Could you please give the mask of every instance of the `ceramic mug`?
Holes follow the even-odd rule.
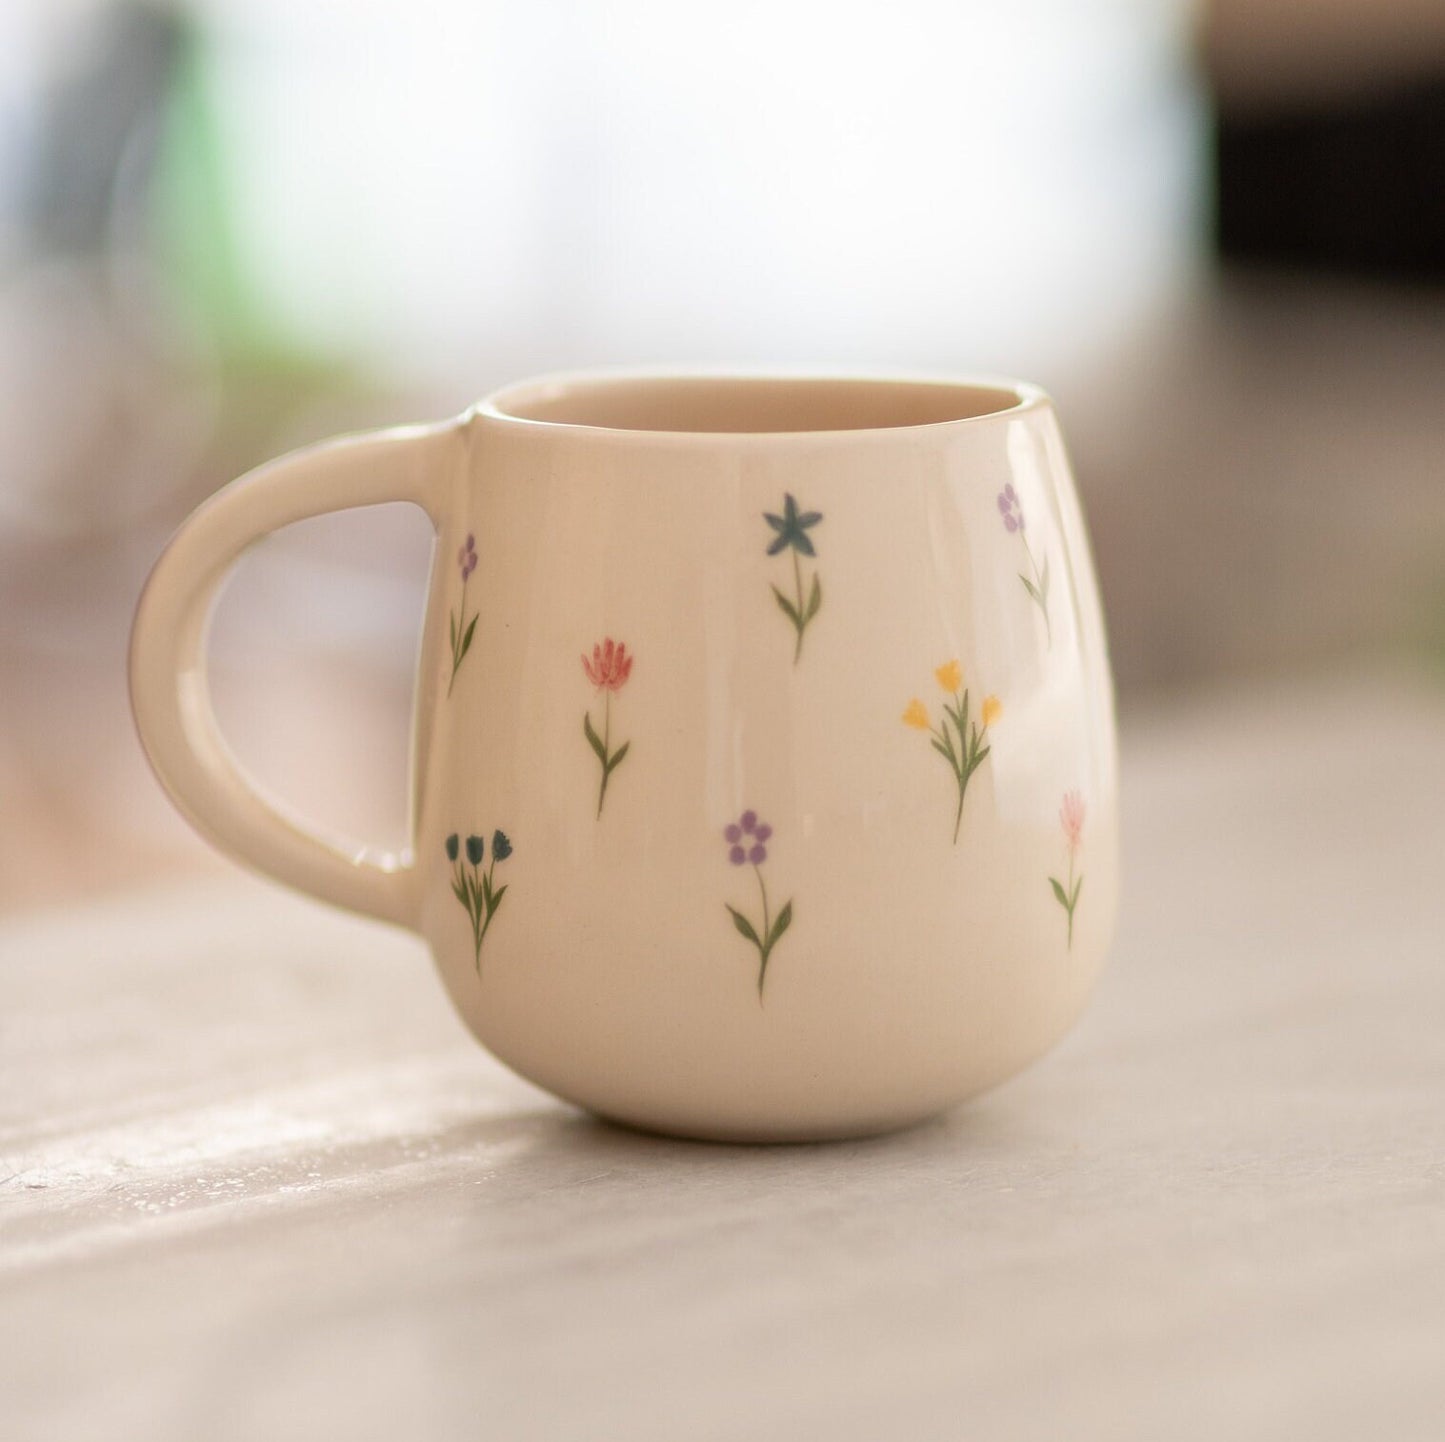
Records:
[[[158,778],[197,828],[234,857],[319,898],[421,933],[462,1018],[486,1047],[526,1078],[601,1115],[658,1131],[724,1139],[808,1139],[872,1133],[922,1119],[1003,1079],[1044,1051],[1075,1019],[1100,970],[1113,928],[1118,880],[1115,728],[1105,635],[1086,534],[1051,401],[1032,385],[991,381],[600,375],[546,379],[505,389],[452,421],[330,441],[262,466],[203,504],[168,546],[140,599],[130,658],[135,717]],[[414,733],[412,847],[396,856],[324,839],[280,814],[240,772],[218,732],[206,692],[204,638],[211,602],[238,552],[267,531],[326,511],[402,499],[423,507],[440,537],[421,644]]]

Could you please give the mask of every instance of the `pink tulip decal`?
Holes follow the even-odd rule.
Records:
[[[584,713],[584,735],[602,767],[597,806],[597,818],[601,817],[610,775],[625,758],[630,748],[630,741],[623,743],[615,753],[610,749],[610,723],[612,695],[623,687],[630,676],[634,657],[628,654],[625,644],[615,642],[610,637],[594,646],[590,660],[585,653],[581,656],[582,667],[588,679],[604,699],[604,722],[601,736],[594,727],[590,712]]]
[[[1079,790],[1070,790],[1064,794],[1059,814],[1069,856],[1068,879],[1066,884],[1053,877],[1049,879],[1054,896],[1066,913],[1068,920],[1068,946],[1071,950],[1074,915],[1083,881],[1082,873],[1075,881],[1075,869],[1077,853],[1081,845],[1085,813],[1085,804]]]

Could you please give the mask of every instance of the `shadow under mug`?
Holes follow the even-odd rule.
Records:
[[[259,467],[197,509],[159,560],[139,604],[130,655],[134,715],[157,776],[190,821],[226,853],[316,897],[421,933],[460,1015],[481,1042],[524,1077],[601,1115],[653,1130],[721,1139],[790,1140],[866,1134],[914,1122],[999,1081],[1048,1048],[1080,1012],[1110,945],[1118,890],[1115,725],[1106,641],[1086,534],[1053,407],[1042,391],[1020,382],[600,374],[544,379],[507,388],[451,421],[329,441]],[[217,729],[207,690],[204,639],[214,595],[241,549],[271,530],[324,511],[403,499],[424,508],[439,536],[424,623],[415,710],[410,847],[396,856],[325,838],[285,815],[240,772]]]

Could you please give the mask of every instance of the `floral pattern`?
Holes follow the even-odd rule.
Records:
[[[767,550],[768,556],[777,556],[786,549],[792,552],[795,592],[791,599],[776,584],[771,587],[777,603],[795,629],[794,665],[800,660],[805,631],[822,607],[822,590],[817,569],[813,571],[805,598],[804,581],[800,557],[816,558],[814,542],[808,533],[824,519],[818,511],[800,512],[793,494],[785,492],[783,514],[764,513],[764,518],[774,533]]]
[[[1051,622],[1048,601],[1050,575],[1048,556],[1044,556],[1042,569],[1037,565],[1026,534],[1025,516],[1014,485],[1010,482],[998,493],[997,503],[1005,529],[1012,534],[1017,534],[1023,546],[1031,575],[1019,574],[1019,578],[1030,596],[1041,612],[1045,622],[1047,643],[1051,646]]]
[[[760,821],[755,810],[744,811],[737,821],[728,825],[723,832],[729,862],[737,868],[747,864],[753,868],[759,888],[762,912],[761,925],[757,926],[737,908],[725,903],[737,932],[757,949],[759,962],[757,989],[761,1005],[770,956],[775,946],[791,925],[793,917],[793,904],[791,899],[772,917],[762,868],[768,857],[767,845],[773,834],[772,827]]]
[[[935,669],[935,679],[948,698],[942,703],[943,719],[935,726],[925,703],[915,696],[900,717],[907,726],[929,733],[932,746],[947,762],[955,778],[957,797],[953,840],[956,845],[959,836],[966,792],[972,776],[990,752],[989,729],[1002,715],[1002,705],[996,696],[987,695],[982,702],[977,723],[970,718],[970,697],[959,663],[955,658]]]
[[[601,767],[596,816],[600,820],[611,774],[624,760],[630,749],[630,740],[622,744],[614,753],[611,749],[610,730],[612,696],[624,686],[630,676],[634,657],[628,654],[625,645],[609,638],[594,646],[590,660],[584,653],[581,658],[584,673],[603,699],[604,713],[603,728],[600,737],[593,724],[590,711],[584,713],[584,734]]]
[[[959,659],[953,658],[936,667],[933,674],[942,695],[938,722],[923,698],[911,697],[900,718],[906,726],[928,734],[930,745],[947,763],[954,785],[953,844],[959,840],[970,780],[992,752],[992,731],[1004,713],[997,695],[983,694],[975,710]],[[735,868],[751,867],[758,890],[760,917],[724,901],[733,929],[757,952],[757,996],[762,1005],[771,957],[794,921],[791,897],[774,913],[764,873],[774,829],[749,808],[723,830],[727,861]],[[822,609],[822,589],[817,566],[805,572],[805,561],[817,562],[814,532],[824,519],[822,512],[802,509],[789,491],[779,513],[762,513],[770,531],[767,556],[790,554],[793,582],[792,594],[772,584],[773,595],[794,630],[794,666],[800,663],[806,631]],[[506,832],[493,830],[489,850],[484,834],[449,834],[444,841],[453,894],[468,916],[478,978],[485,939],[510,886],[496,881],[496,872],[514,853]],[[581,666],[594,695],[583,716],[583,735],[599,766],[596,818],[601,821],[612,775],[630,755],[631,739],[612,743],[612,700],[628,685],[635,659],[625,643],[608,636],[580,655]],[[1074,924],[1084,879],[1080,864],[1086,808],[1079,789],[1065,791],[1058,813],[1067,855],[1067,871],[1047,878],[1053,897],[1066,916],[1066,946],[1071,950]],[[1018,577],[1044,620],[1048,644],[1052,641],[1047,553],[1039,566],[1029,542],[1025,513],[1012,481],[996,494],[1002,525],[1023,547],[1028,569]],[[451,697],[460,668],[472,647],[481,610],[468,611],[468,587],[479,561],[474,535],[469,532],[455,554],[461,596],[450,612],[450,670],[446,696]],[[600,727],[593,716],[600,701]]]
[[[479,978],[482,947],[487,932],[508,888],[508,883],[496,887],[494,879],[495,867],[512,856],[512,843],[502,830],[494,830],[492,837],[492,854],[484,872],[481,868],[485,859],[485,842],[482,835],[469,834],[463,842],[457,833],[450,834],[445,841],[445,851],[452,868],[452,890],[458,901],[466,910],[471,924],[474,947],[474,961]]]
[[[1069,790],[1064,795],[1059,814],[1068,852],[1069,862],[1067,883],[1050,876],[1049,881],[1055,898],[1067,915],[1067,946],[1071,951],[1074,916],[1083,882],[1082,872],[1075,880],[1076,859],[1081,844],[1085,813],[1085,805],[1079,790]]]
[[[466,611],[467,584],[478,563],[474,534],[469,533],[457,554],[457,564],[462,583],[462,592],[458,608],[449,612],[451,656],[451,668],[447,696],[451,695],[459,668],[471,646],[480,611],[473,614],[468,622]]]

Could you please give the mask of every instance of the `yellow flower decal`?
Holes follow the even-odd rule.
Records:
[[[922,730],[929,730],[931,725],[929,714],[924,704],[920,699],[913,698],[902,715],[903,722],[912,727]]]
[[[996,695],[988,695],[981,701],[977,723],[970,718],[969,691],[964,688],[962,670],[958,660],[954,658],[934,671],[935,679],[950,698],[943,702],[944,718],[936,729],[923,702],[915,696],[901,716],[906,725],[929,733],[931,746],[947,762],[955,780],[957,791],[953,838],[956,844],[960,833],[965,797],[970,778],[991,752],[988,729],[1002,715],[1002,704]]]

